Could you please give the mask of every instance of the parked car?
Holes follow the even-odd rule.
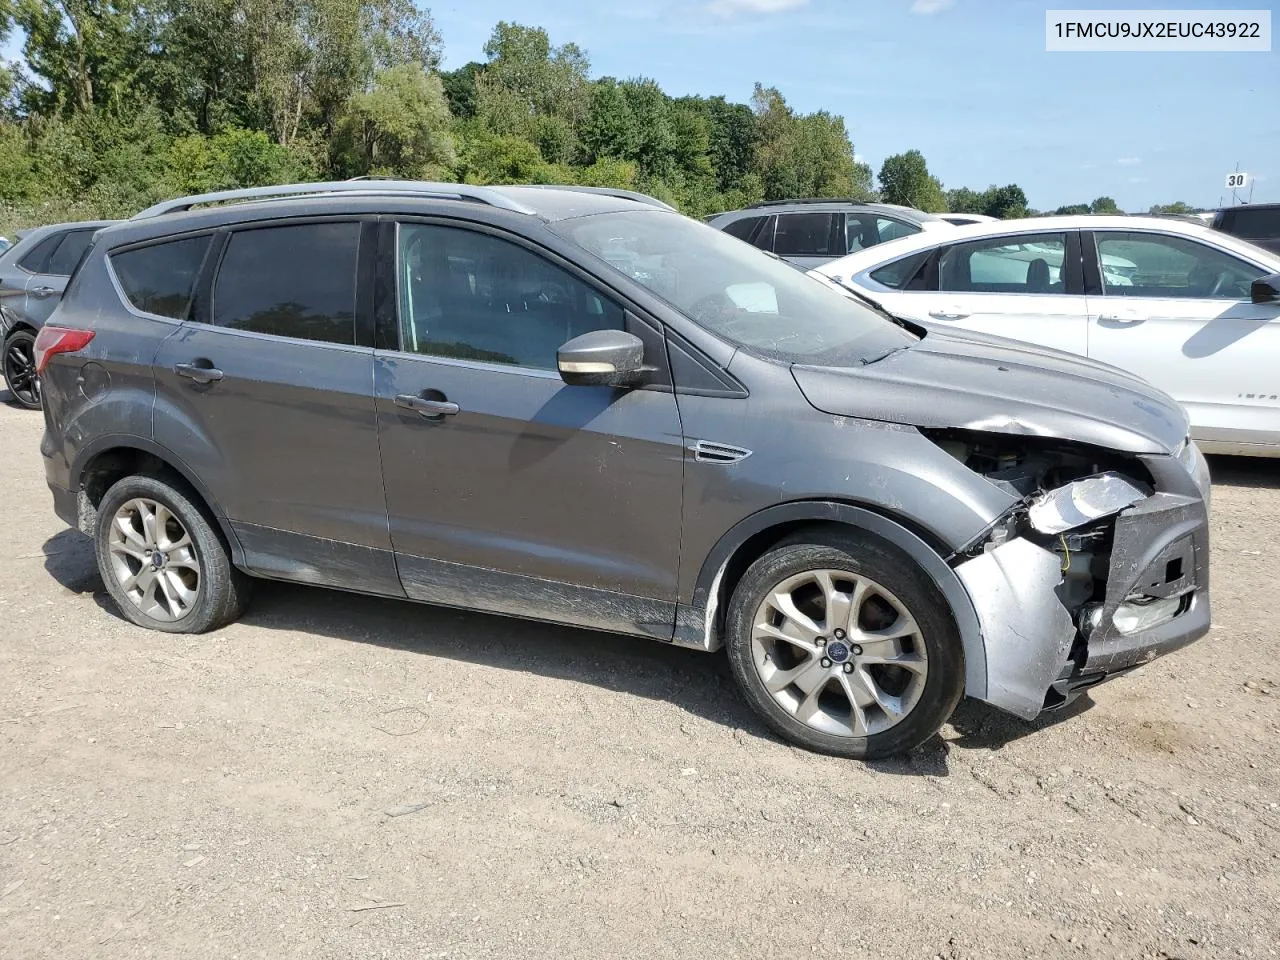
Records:
[[[793,743],[847,757],[877,757],[909,749],[934,734],[964,693],[1026,718],[1061,705],[1088,687],[1201,637],[1209,627],[1207,472],[1178,404],[1136,377],[1066,355],[1001,339],[905,326],[739,241],[650,202],[575,189],[386,182],[265,188],[174,200],[100,233],[35,347],[44,387],[44,463],[57,514],[92,537],[108,593],[128,620],[159,631],[196,634],[230,623],[245,609],[253,576],[300,582],[642,636],[711,652],[725,646],[739,689],[768,726]]]
[[[33,409],[40,408],[40,385],[35,373],[33,349],[37,333],[59,301],[69,276],[96,230],[114,221],[100,221],[49,225],[21,233],[17,243],[0,253],[0,354],[3,377],[10,394],[22,406]]]
[[[816,267],[854,251],[926,230],[950,229],[950,225],[938,217],[904,206],[835,200],[816,199],[772,201],[742,210],[719,214],[707,219],[710,225],[806,269]]]
[[[944,213],[938,215],[940,218],[953,225],[960,226],[965,226],[976,223],[996,222],[997,218],[986,215],[967,213]]]
[[[1274,253],[1280,254],[1280,203],[1238,205],[1218,210],[1213,217],[1212,224],[1214,228],[1262,247]]]
[[[10,248],[14,243],[8,238],[4,236],[0,236],[0,253],[2,253]]]
[[[1192,221],[1145,217],[1064,216],[998,222],[959,228],[954,236],[924,235],[901,240],[830,263],[816,271],[872,298],[895,315],[922,322],[1011,337],[1089,357],[1136,373],[1177,398],[1189,411],[1194,439],[1209,453],[1280,456],[1280,390],[1274,373],[1280,358],[1280,256]]]

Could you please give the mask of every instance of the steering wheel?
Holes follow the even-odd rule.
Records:
[[[1231,278],[1230,274],[1226,271],[1222,271],[1218,275],[1214,284],[1208,295],[1211,298],[1216,297],[1219,293],[1226,285]]]

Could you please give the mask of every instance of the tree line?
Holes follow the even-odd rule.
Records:
[[[0,225],[8,230],[41,222],[126,215],[167,196],[301,180],[377,175],[486,184],[541,182],[620,187],[648,192],[695,216],[788,197],[844,197],[1012,217],[1028,215],[1027,199],[1016,183],[983,191],[942,189],[917,150],[888,158],[880,170],[878,192],[870,167],[858,160],[843,117],[824,111],[802,113],[789,106],[780,90],[757,83],[749,104],[731,102],[723,96],[669,96],[650,78],[592,77],[587,53],[571,41],[556,45],[542,28],[504,22],[496,24],[479,61],[441,71],[442,41],[429,12],[406,0],[0,0],[0,39],[23,32],[22,59],[0,71]]]

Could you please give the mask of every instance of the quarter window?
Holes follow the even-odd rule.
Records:
[[[836,249],[836,214],[829,213],[779,214],[773,250],[778,256],[822,256],[837,257],[844,252]]]
[[[1265,275],[1266,271],[1209,246],[1181,237],[1156,234],[1116,232],[1095,232],[1104,295],[1108,296],[1162,298],[1220,299],[1228,300],[1249,299],[1251,281]]]
[[[922,263],[929,255],[929,251],[923,251],[894,261],[871,272],[870,277],[877,282],[892,289],[902,289],[907,282],[912,278]]]
[[[355,343],[356,273],[360,226],[356,221],[294,225],[244,230],[231,234],[213,290],[212,319],[217,326],[314,341],[347,344]]]
[[[403,224],[399,227],[398,250],[399,317],[402,350],[414,353],[548,370],[556,370],[556,352],[563,343],[581,334],[600,329],[624,329],[624,311],[565,270],[521,246],[490,235],[457,228],[422,224]]]
[[[1066,233],[993,238],[953,245],[944,249],[939,260],[939,290],[949,292],[1014,293],[1021,294],[1048,294],[1065,292],[1064,264],[1067,241]]]
[[[176,319],[186,319],[195,282],[211,238],[207,235],[157,244],[113,254],[111,262],[121,286],[131,304],[140,311]]]

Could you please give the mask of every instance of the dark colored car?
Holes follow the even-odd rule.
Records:
[[[1231,206],[1217,211],[1212,224],[1214,228],[1250,242],[1276,253],[1280,253],[1280,202]]]
[[[39,382],[34,369],[33,347],[37,333],[58,303],[71,273],[86,249],[94,232],[114,220],[47,225],[22,233],[17,241],[0,255],[0,365],[7,388],[16,401],[26,407],[34,409],[40,406]]]
[[[904,206],[839,200],[816,199],[771,201],[746,209],[715,215],[705,219],[709,225],[776,255],[799,267],[811,269],[853,252],[890,240],[932,229],[952,229],[952,225],[939,217]]]
[[[384,183],[295,186],[176,200],[100,233],[35,348],[44,387],[44,463],[57,514],[92,537],[107,590],[128,620],[157,630],[198,634],[233,621],[245,608],[254,576],[285,580],[642,636],[727,655],[744,696],[774,730],[802,746],[856,758],[901,752],[933,735],[964,693],[1026,718],[1067,702],[1082,690],[1198,638],[1209,628],[1207,473],[1180,407],[1140,379],[1097,363],[1006,340],[907,326],[726,235],[644,200],[576,189]],[[287,196],[187,211],[198,203]]]

